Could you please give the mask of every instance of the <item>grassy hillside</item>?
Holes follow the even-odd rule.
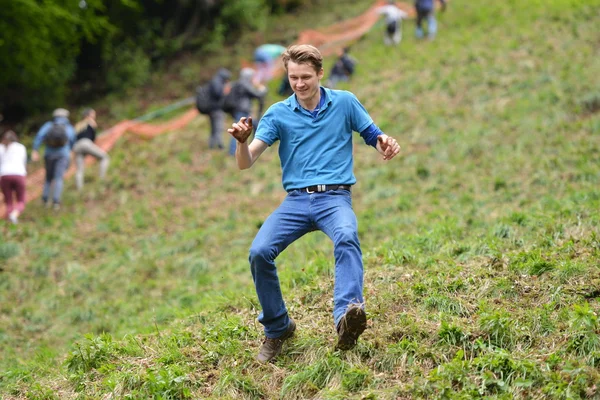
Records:
[[[0,395],[8,399],[117,399],[245,398],[392,399],[424,398],[571,399],[600,397],[600,324],[598,320],[600,288],[600,113],[599,0],[571,0],[478,2],[454,0],[440,20],[439,38],[432,42],[416,42],[411,21],[405,24],[402,46],[392,49],[383,46],[381,25],[352,48],[360,63],[356,78],[344,87],[355,92],[384,131],[397,137],[403,145],[403,155],[387,163],[357,138],[355,156],[357,183],[353,196],[365,261],[365,293],[370,325],[354,351],[334,352],[335,332],[331,318],[333,257],[331,244],[321,232],[307,235],[284,252],[278,260],[283,292],[299,331],[275,363],[262,366],[253,361],[263,335],[256,318],[259,310],[247,262],[247,251],[259,225],[284,197],[276,151],[269,149],[252,169],[239,172],[230,156],[207,150],[208,130],[204,117],[184,130],[147,142],[130,137],[115,148],[108,182],[100,184],[90,170],[85,194],[77,194],[69,181],[60,214],[49,213],[38,204],[30,203],[18,227],[2,227],[0,287]]]

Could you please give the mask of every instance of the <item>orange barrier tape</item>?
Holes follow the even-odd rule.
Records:
[[[296,44],[311,44],[319,49],[323,56],[330,56],[338,53],[351,42],[360,38],[365,34],[380,20],[381,16],[376,10],[380,7],[389,3],[383,0],[379,0],[362,14],[356,17],[316,30],[311,29],[303,31],[299,35]],[[403,11],[407,13],[409,18],[416,18],[416,12],[413,4],[404,2],[396,2],[396,6]],[[279,62],[275,67],[272,75],[275,77],[281,76],[284,71],[283,63]],[[253,65],[245,60],[241,62],[243,66],[249,66]],[[435,6],[439,8],[437,1]]]
[[[368,32],[378,21],[380,17],[376,10],[387,2],[380,0],[362,14],[354,18],[349,19],[318,30],[306,30],[300,33],[296,43],[307,43],[319,48],[324,56],[329,56],[339,51],[350,42],[359,38]],[[97,137],[97,145],[107,152],[111,150],[119,139],[128,131],[139,136],[150,139],[167,132],[181,129],[189,124],[198,114],[197,109],[193,108],[183,114],[167,122],[159,124],[151,124],[128,120],[120,122]],[[45,169],[40,169],[27,176],[26,185],[27,203],[41,196],[45,179]],[[410,18],[415,18],[415,13],[413,5],[405,2],[396,2],[397,7],[408,13]],[[65,179],[74,175],[76,167],[72,163],[65,175]],[[283,66],[280,62],[274,76],[281,75],[283,71]],[[5,207],[3,202],[0,206],[0,219],[5,215]],[[86,165],[92,164],[96,160],[92,157],[86,157]],[[249,66],[252,64],[242,60],[242,66]]]

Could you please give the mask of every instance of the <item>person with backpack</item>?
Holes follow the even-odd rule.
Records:
[[[225,68],[220,68],[209,82],[197,88],[196,93],[196,107],[201,114],[208,115],[210,120],[211,128],[209,143],[209,148],[216,148],[223,149],[222,134],[224,128],[225,118],[225,114],[223,110],[223,102],[226,95],[230,90],[231,72]]]
[[[38,151],[42,144],[45,146],[44,159],[46,173],[44,186],[42,195],[42,199],[46,207],[50,207],[51,188],[52,190],[52,205],[55,211],[60,209],[62,192],[64,183],[64,175],[68,168],[70,163],[70,151],[76,139],[75,131],[69,120],[69,111],[63,108],[59,108],[53,111],[53,119],[47,122],[39,129],[33,143],[33,150],[31,155],[32,161],[36,162],[40,159]]]
[[[243,117],[227,130],[237,140],[236,159],[238,168],[242,170],[250,168],[268,148],[278,142],[278,152],[281,162],[283,187],[288,193],[282,203],[261,225],[249,250],[250,267],[258,299],[262,308],[258,320],[264,327],[265,338],[258,352],[257,360],[262,363],[270,362],[281,353],[283,343],[294,335],[296,324],[289,314],[282,293],[275,260],[287,247],[307,233],[320,230],[332,240],[335,265],[333,300],[333,320],[337,335],[337,350],[351,350],[368,325],[363,296],[363,263],[356,216],[352,207],[352,186],[357,182],[353,170],[353,131],[359,132],[366,144],[373,147],[384,160],[391,160],[400,152],[400,146],[394,138],[385,134],[377,127],[364,107],[352,92],[323,88],[320,83],[324,74],[322,66],[323,58],[318,49],[310,45],[295,45],[288,48],[281,58],[295,94],[270,106],[259,123],[254,140],[248,141],[253,129],[252,117]]]
[[[10,221],[14,224],[17,224],[19,215],[24,211],[25,206],[26,183],[25,178],[27,174],[26,168],[27,160],[27,154],[25,146],[18,142],[18,137],[14,131],[8,130],[2,136],[0,142],[0,189],[4,196],[4,200],[6,207],[6,219]],[[15,204],[13,200],[14,196],[17,199]]]
[[[76,170],[75,176],[77,189],[82,190],[84,182],[85,156],[90,155],[99,160],[99,174],[101,181],[105,178],[110,159],[107,153],[95,144],[97,127],[95,110],[88,108],[82,112],[83,119],[75,125],[76,139],[75,143],[73,147],[73,152],[75,156]]]
[[[420,39],[424,37],[423,21],[427,19],[427,35],[430,40],[435,38],[437,31],[437,22],[435,16],[435,9],[434,4],[435,0],[415,0],[416,20],[416,37]],[[439,0],[443,11],[446,9],[446,0]]]
[[[402,19],[408,18],[408,14],[397,7],[394,0],[388,0],[388,4],[380,7],[376,10],[377,13],[385,16],[386,30],[384,38],[384,43],[387,45],[395,45],[399,44],[402,38],[402,32],[401,25]]]
[[[344,82],[348,81],[354,72],[356,63],[357,63],[355,59],[349,55],[350,47],[345,47],[342,52],[341,56],[337,60],[332,69],[327,84],[328,88],[334,89],[338,82]]]
[[[259,105],[258,115],[256,119],[258,122],[264,105],[264,98],[267,93],[267,89],[263,84],[254,85],[253,80],[256,72],[251,68],[243,68],[240,72],[239,79],[232,83],[231,89],[229,93],[225,98],[223,107],[224,111],[230,114],[235,122],[245,116],[252,115],[252,100],[257,100]],[[236,145],[237,141],[232,137],[230,143],[229,150],[229,154],[235,156]]]

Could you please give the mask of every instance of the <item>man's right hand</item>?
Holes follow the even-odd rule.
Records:
[[[31,154],[31,158],[33,162],[35,162],[39,161],[39,153],[35,150],[33,150]]]
[[[237,141],[241,143],[245,143],[251,134],[253,129],[252,118],[250,117],[241,117],[238,123],[233,123],[231,128],[228,129],[228,133],[232,135]]]

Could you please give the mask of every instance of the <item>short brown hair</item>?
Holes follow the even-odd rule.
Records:
[[[315,46],[304,44],[299,45],[292,45],[282,54],[282,58],[286,71],[287,71],[289,61],[299,64],[308,64],[312,65],[317,73],[321,71],[323,63],[323,58],[319,50]]]
[[[4,134],[0,136],[0,138],[2,141],[6,140],[10,143],[18,141],[18,137],[16,133],[15,132],[11,130],[7,130]]]

